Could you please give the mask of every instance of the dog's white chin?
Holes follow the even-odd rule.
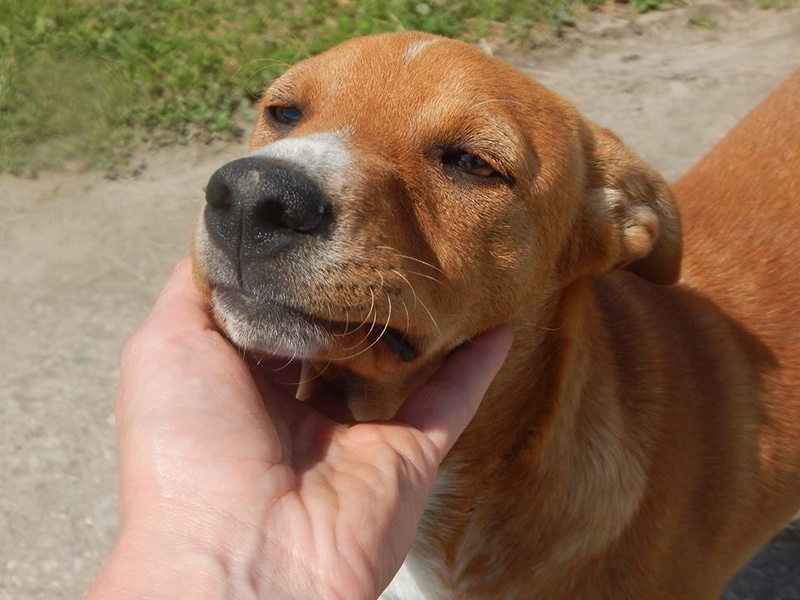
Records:
[[[279,358],[296,359],[312,359],[321,355],[327,347],[320,342],[284,334],[285,333],[256,331],[251,327],[231,327],[227,325],[222,325],[224,332],[233,344],[247,352],[259,355],[267,355]]]
[[[342,347],[342,336],[349,334],[356,335],[355,331],[348,332],[345,324],[329,322],[292,307],[235,290],[216,288],[211,292],[211,302],[217,323],[233,344],[247,352],[290,359],[335,360],[348,360],[376,347],[388,352],[402,362],[411,362],[419,357],[418,349],[402,332],[387,325],[381,330],[362,331],[355,345]]]
[[[230,304],[216,294],[212,294],[212,303],[216,320],[220,327],[233,344],[247,352],[291,359],[312,359],[329,351],[332,343],[329,334],[317,325],[297,315],[279,310],[259,312],[245,311]]]

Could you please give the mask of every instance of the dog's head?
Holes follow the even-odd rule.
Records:
[[[478,333],[501,323],[530,319],[561,290],[577,279],[625,267],[657,283],[671,283],[678,277],[681,248],[678,215],[666,183],[610,134],[583,119],[569,103],[505,64],[464,43],[416,32],[358,38],[292,67],[265,92],[249,155],[222,166],[208,181],[207,204],[196,233],[193,255],[198,282],[209,294],[217,320],[232,341],[246,350],[339,364],[366,379],[380,381],[406,377]]]

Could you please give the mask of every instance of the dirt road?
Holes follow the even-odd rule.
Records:
[[[81,596],[111,545],[116,531],[115,496],[116,474],[112,408],[119,353],[126,338],[145,315],[163,279],[185,251],[193,222],[201,206],[203,184],[218,165],[244,151],[243,146],[177,148],[148,157],[141,175],[112,182],[97,174],[45,174],[35,181],[0,177],[0,302],[0,421],[3,430],[0,442],[0,600],[69,599]],[[630,22],[606,15],[581,25],[558,47],[502,56],[573,100],[588,116],[613,129],[671,180],[682,173],[773,87],[800,65],[800,8],[763,11],[733,3],[707,6],[699,19],[697,7],[649,14]],[[726,599],[800,599],[800,530],[789,529],[763,562]],[[715,27],[690,27],[689,20],[697,22]]]

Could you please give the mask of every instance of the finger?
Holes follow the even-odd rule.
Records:
[[[185,339],[188,334],[214,329],[214,323],[210,316],[208,302],[195,288],[191,279],[191,266],[189,258],[184,258],[177,264],[161,291],[150,313],[132,337],[127,342],[123,352],[121,368],[122,372],[122,383],[124,383],[131,368],[141,367],[143,359],[146,363],[163,360],[165,344]]]
[[[327,388],[316,391],[314,395],[306,401],[309,406],[329,419],[339,424],[346,425],[351,425],[357,422],[351,410],[348,405],[342,392]]]
[[[124,348],[121,365],[121,375],[117,400],[117,416],[121,419],[133,394],[127,393],[132,386],[137,390],[142,381],[154,380],[158,374],[180,373],[182,377],[194,380],[196,373],[203,373],[207,379],[219,368],[235,373],[237,379],[245,379],[249,375],[240,353],[229,342],[216,332],[207,300],[194,286],[191,276],[191,265],[188,258],[184,258],[176,266],[165,284],[148,316]]]
[[[434,458],[439,464],[472,419],[486,391],[503,364],[511,346],[513,336],[510,328],[503,326],[490,331],[464,344],[448,357],[443,367],[421,388],[406,401],[393,420],[409,424],[423,432],[433,444],[439,454]]]
[[[160,293],[148,318],[144,325],[156,327],[164,331],[185,332],[189,330],[215,329],[208,299],[196,289],[192,279],[192,266],[189,257],[184,257],[175,267]]]

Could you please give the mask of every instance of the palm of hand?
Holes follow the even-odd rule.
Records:
[[[439,463],[469,419],[503,357],[510,339],[501,340],[491,360],[497,367],[476,369],[474,365],[437,375],[438,381],[404,421],[341,425],[293,398],[293,392],[273,380],[270,368],[252,368],[214,328],[204,300],[192,289],[185,266],[176,270],[152,313],[126,349],[117,407],[117,423],[121,457],[120,508],[123,524],[141,523],[216,549],[232,573],[241,570],[266,597],[376,597],[388,583],[408,551]],[[447,428],[438,423],[445,390],[461,405],[460,413]],[[461,354],[475,354],[462,362],[479,360],[474,348]],[[278,372],[280,379],[292,379],[292,374]],[[459,394],[472,398],[465,407]]]

